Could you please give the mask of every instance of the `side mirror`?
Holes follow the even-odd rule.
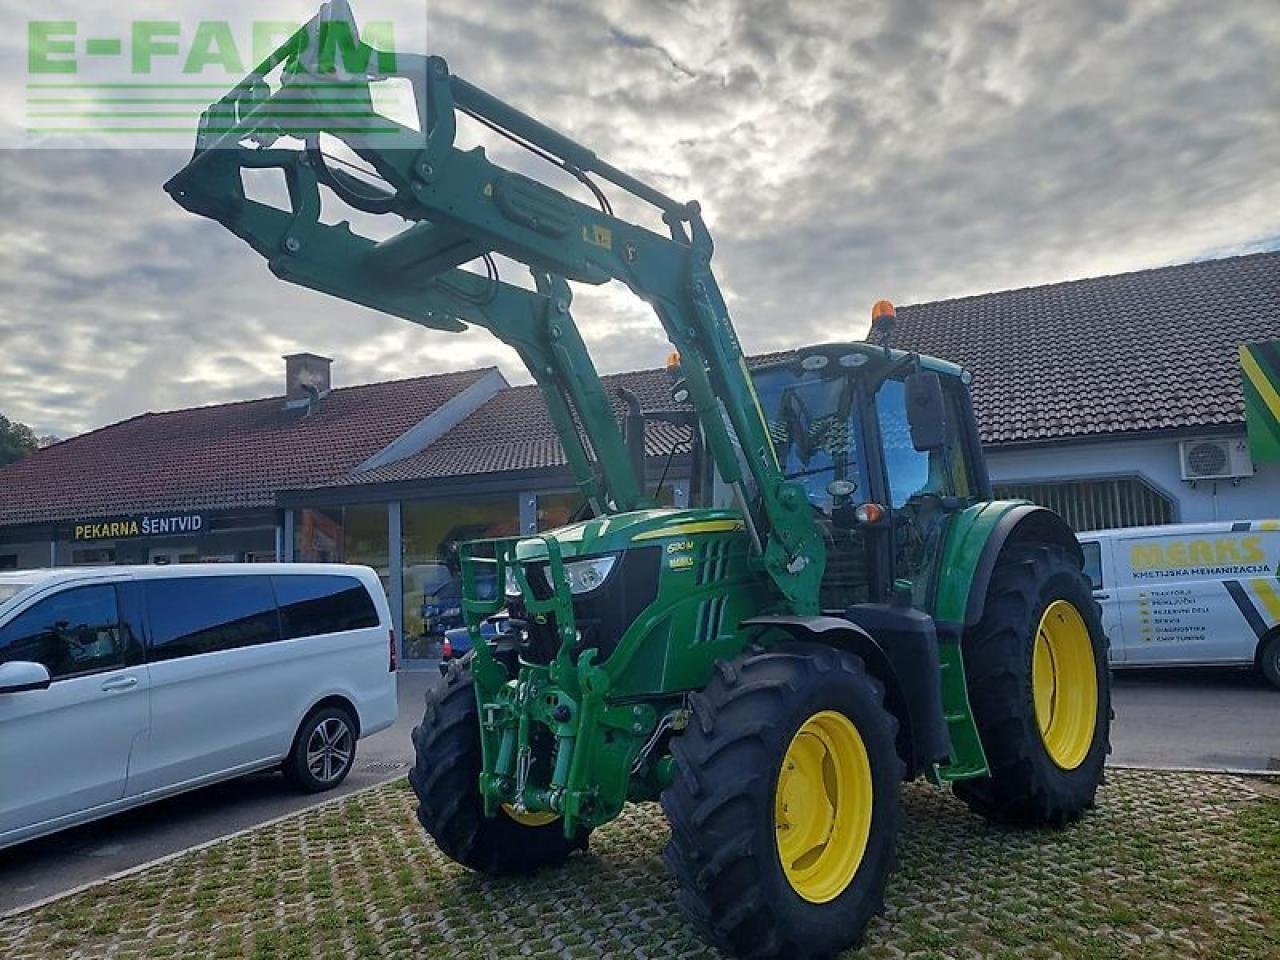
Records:
[[[49,671],[43,664],[25,661],[12,661],[0,665],[0,694],[13,693],[45,689],[50,686],[51,678]]]
[[[905,380],[906,410],[912,443],[915,450],[925,452],[944,447],[947,441],[947,428],[944,395],[940,376],[935,372],[922,370],[909,375]]]

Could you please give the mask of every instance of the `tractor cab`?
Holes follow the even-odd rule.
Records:
[[[991,496],[968,389],[971,375],[953,363],[862,342],[846,342],[805,347],[787,357],[752,369],[751,375],[781,474],[803,489],[810,512],[826,543],[827,555],[819,602],[824,613],[842,612],[857,604],[890,602],[896,590],[909,590],[913,605],[931,610],[930,584],[947,516]],[[694,457],[704,476],[693,488],[706,491],[709,505],[731,507],[731,492],[706,457]]]

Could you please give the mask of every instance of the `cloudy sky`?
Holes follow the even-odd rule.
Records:
[[[566,131],[673,196],[700,199],[717,241],[716,267],[746,348],[753,352],[864,332],[870,303],[880,297],[911,303],[1280,246],[1280,20],[1275,2],[1074,0],[1065,2],[647,0],[490,2],[429,0],[424,23],[428,44],[458,72]],[[160,188],[186,156],[167,150],[8,149],[0,156],[0,413],[63,437],[139,413],[279,393],[283,378],[282,354],[306,350],[334,357],[337,385],[497,363],[513,382],[524,378],[513,356],[482,332],[440,334],[278,282],[250,250],[216,224],[183,213]],[[578,293],[574,311],[605,372],[658,365],[667,353],[655,319],[625,295],[587,289]],[[420,22],[421,4],[355,0],[358,16]],[[39,16],[89,16],[88,0],[47,0]],[[206,1],[212,11],[265,11],[271,4]],[[12,69],[13,87],[0,96],[11,118],[25,78]]]

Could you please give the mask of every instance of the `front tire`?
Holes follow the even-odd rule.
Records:
[[[283,773],[290,783],[302,791],[314,793],[334,789],[344,781],[354,764],[357,737],[355,722],[348,711],[338,707],[326,707],[311,714],[304,720],[296,734],[289,754],[282,766]]]
[[[901,821],[900,786],[904,768],[894,749],[898,723],[883,705],[883,688],[856,656],[820,644],[792,643],[771,651],[747,654],[720,664],[707,688],[691,697],[693,714],[686,731],[671,741],[677,776],[660,798],[672,829],[664,859],[678,882],[677,904],[702,935],[719,948],[746,958],[824,958],[859,942],[870,919],[883,909],[883,892],[894,863],[894,848]]]
[[[1259,651],[1258,658],[1258,667],[1260,674],[1274,687],[1280,690],[1280,633],[1275,633],[1270,639],[1263,644]]]
[[[1016,545],[1006,548],[993,572],[981,621],[962,638],[969,696],[990,769],[987,777],[955,782],[953,790],[971,809],[992,821],[1016,825],[1065,825],[1093,806],[1109,748],[1111,709],[1108,646],[1088,581],[1073,558],[1059,545]]]
[[[561,819],[543,814],[517,814],[504,808],[494,817],[485,816],[479,785],[482,763],[478,706],[470,656],[450,662],[443,678],[428,689],[423,720],[412,732],[416,760],[408,779],[419,801],[417,819],[445,855],[470,869],[493,875],[524,873],[563,863],[573,851],[587,848],[589,831],[583,830],[573,839],[565,839]]]

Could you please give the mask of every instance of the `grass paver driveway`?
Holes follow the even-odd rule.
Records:
[[[10,960],[74,958],[420,958],[451,957],[664,958],[713,956],[675,911],[672,885],[659,859],[668,830],[656,804],[637,807],[593,835],[590,854],[574,857],[566,867],[525,878],[487,878],[471,874],[444,858],[418,827],[407,783],[398,781],[198,850],[0,922],[0,956]],[[1225,776],[1112,770],[1095,811],[1065,831],[1015,831],[986,825],[945,792],[918,784],[905,787],[907,820],[884,916],[872,923],[859,958],[1252,958],[1280,957],[1280,801],[1275,784]]]

